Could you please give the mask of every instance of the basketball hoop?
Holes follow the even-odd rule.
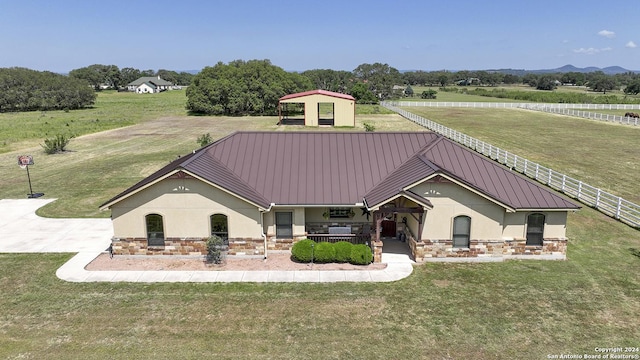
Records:
[[[21,155],[23,156],[18,156],[18,165],[19,165],[21,169],[26,169],[29,185],[29,189],[30,191],[28,195],[27,193],[28,198],[36,198],[40,197],[44,195],[44,193],[34,193],[32,189],[30,176],[29,171],[29,165],[34,165],[33,158],[31,155]]]
[[[22,156],[18,156],[18,163],[20,166],[20,167],[24,169],[24,167],[22,166],[34,165],[33,158],[31,155],[24,155]]]

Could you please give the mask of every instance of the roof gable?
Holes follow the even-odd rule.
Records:
[[[370,207],[376,206],[395,195],[398,191],[409,188],[421,181],[432,177],[436,174],[441,174],[462,186],[476,192],[509,209],[578,209],[579,206],[550,190],[492,160],[481,155],[446,138],[440,138],[423,149],[395,172],[383,181],[365,196]]]
[[[502,165],[448,139],[443,138],[420,154],[459,180],[499,201],[504,203],[516,209],[576,209],[580,207],[550,190],[517,173]]]
[[[282,101],[290,99],[308,96],[313,95],[321,95],[350,100],[355,101],[354,97],[350,95],[325,90],[317,89],[319,90],[314,90],[303,92],[286,95],[280,98],[279,101]]]

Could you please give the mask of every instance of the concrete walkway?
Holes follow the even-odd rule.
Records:
[[[413,270],[413,263],[405,253],[383,253],[382,261],[388,264],[384,270],[357,271],[329,271],[313,270],[291,271],[89,271],[84,268],[108,247],[113,233],[110,219],[51,219],[38,217],[34,211],[56,199],[24,199],[22,200],[0,200],[0,252],[11,253],[64,252],[78,252],[75,256],[57,270],[56,275],[63,280],[73,282],[141,282],[145,283],[162,282],[311,282],[315,283],[326,282],[387,282],[400,280],[410,275]]]

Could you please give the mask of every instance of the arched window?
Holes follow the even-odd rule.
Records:
[[[462,215],[454,218],[453,225],[453,234],[452,239],[454,248],[469,248],[470,242],[470,230],[471,218],[467,216]]]
[[[543,239],[545,219],[545,215],[540,213],[533,213],[528,216],[527,219],[526,245],[537,246],[543,246]]]
[[[145,217],[146,228],[147,234],[148,246],[164,246],[164,234],[163,217],[158,214],[150,214]]]
[[[228,220],[226,215],[222,214],[215,214],[210,216],[210,221],[211,235],[216,235],[222,238],[225,244],[228,244]]]

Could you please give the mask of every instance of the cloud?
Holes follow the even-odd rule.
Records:
[[[615,36],[615,32],[606,30],[600,30],[602,31],[598,32],[598,35],[608,38],[614,38]]]
[[[591,48],[584,48],[574,49],[573,51],[574,53],[591,55],[596,54],[602,52],[610,51],[613,49],[609,47],[597,49],[598,48],[589,47]]]
[[[626,43],[625,47],[630,48],[635,48],[638,46],[632,41],[630,41]]]

